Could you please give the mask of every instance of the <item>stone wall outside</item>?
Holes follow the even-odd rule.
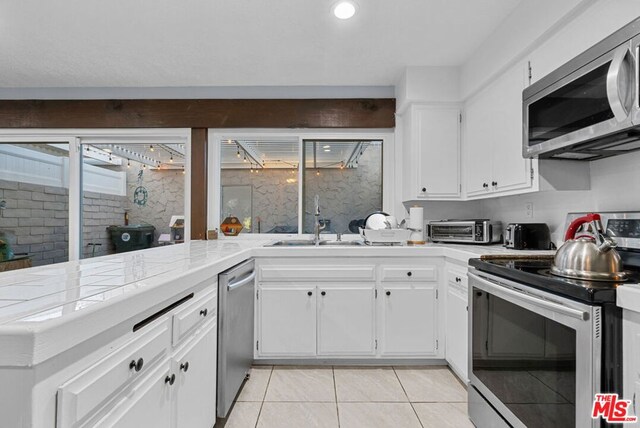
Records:
[[[63,262],[68,260],[68,239],[69,235],[68,214],[68,190],[64,188],[0,180],[0,200],[6,201],[6,207],[0,218],[0,233],[4,233],[9,239],[14,253],[29,253],[34,266]],[[103,244],[96,248],[95,255],[111,254],[115,251],[105,227],[114,224],[122,224],[124,213],[124,197],[90,192],[85,192],[83,206],[84,225],[83,230],[83,257],[92,256],[92,247],[85,245],[90,242]]]

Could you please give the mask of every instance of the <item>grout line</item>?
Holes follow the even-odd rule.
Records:
[[[334,387],[335,398],[336,406],[336,412],[337,416],[338,428],[340,428],[340,417],[338,404],[337,395],[337,385],[335,377],[335,368],[336,367],[332,366],[332,370]]]
[[[396,371],[396,367],[392,366],[392,369],[407,399],[421,427],[424,428],[424,425],[421,420],[415,408],[409,398],[405,388]]]
[[[269,376],[263,397],[258,414],[254,428],[257,428],[260,418],[261,414],[264,404],[267,392],[269,388],[270,382],[273,373],[274,367],[275,366],[271,366],[271,368]]]

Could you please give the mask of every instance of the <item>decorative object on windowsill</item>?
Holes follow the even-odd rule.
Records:
[[[207,233],[207,240],[217,240],[218,238],[218,229],[214,229],[212,230],[208,230]]]
[[[170,218],[170,236],[171,242],[176,243],[180,243],[184,242],[184,216],[175,215]]]
[[[230,216],[230,217],[225,218],[220,227],[220,231],[221,230],[225,236],[236,236],[240,233],[243,228],[242,224],[238,218]]]

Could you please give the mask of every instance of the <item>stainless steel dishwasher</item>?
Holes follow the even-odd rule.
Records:
[[[244,381],[248,376],[253,359],[254,312],[255,290],[255,264],[253,260],[248,260],[220,274],[218,280],[218,348],[217,371],[217,418],[226,418]]]

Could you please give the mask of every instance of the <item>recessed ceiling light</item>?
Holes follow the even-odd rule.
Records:
[[[334,4],[332,9],[335,16],[340,19],[345,20],[350,18],[354,16],[357,11],[357,5],[355,2],[348,0],[343,0]]]
[[[324,144],[323,149],[327,149],[330,148],[330,145],[325,145]]]
[[[332,150],[330,149],[324,149],[324,152],[329,152]]]

